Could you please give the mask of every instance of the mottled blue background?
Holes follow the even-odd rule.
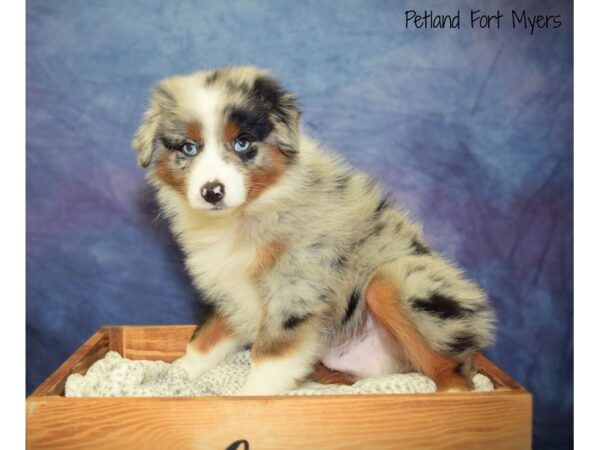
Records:
[[[573,361],[572,14],[571,2],[530,1],[512,6],[501,0],[484,2],[490,13],[519,6],[535,14],[562,14],[562,27],[530,33],[512,29],[509,16],[500,30],[472,30],[466,27],[469,9],[485,8],[477,1],[402,2],[396,1],[183,2],[135,1],[27,1],[27,392],[32,390],[101,325],[192,323],[201,309],[182,266],[181,256],[163,224],[155,220],[157,210],[129,144],[154,82],[166,76],[227,64],[254,64],[270,68],[287,87],[299,93],[305,130],[343,154],[352,164],[376,176],[422,222],[430,244],[459,263],[488,290],[499,313],[498,343],[486,354],[534,393],[535,444],[537,448],[568,448],[572,446]],[[462,10],[463,30],[404,30],[404,10],[429,8],[448,13]]]

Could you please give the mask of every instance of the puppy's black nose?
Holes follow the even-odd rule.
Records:
[[[218,181],[213,181],[205,184],[201,189],[201,194],[204,199],[211,204],[215,204],[220,201],[224,197],[225,193],[225,188],[223,184]]]

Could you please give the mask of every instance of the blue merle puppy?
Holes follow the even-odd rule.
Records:
[[[300,130],[296,96],[284,91],[268,72],[252,67],[228,67],[169,78],[158,83],[133,143],[141,165],[147,168],[147,180],[156,190],[157,200],[185,254],[185,263],[192,280],[212,306],[212,311],[201,323],[189,341],[186,355],[176,362],[193,378],[216,365],[233,352],[251,345],[251,372],[239,395],[274,395],[294,388],[309,378],[324,382],[350,383],[359,378],[418,370],[433,379],[439,390],[472,388],[472,355],[492,342],[494,317],[484,292],[451,263],[428,248],[417,225],[383,193],[370,177],[354,170]]]

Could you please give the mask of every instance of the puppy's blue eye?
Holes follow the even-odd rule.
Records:
[[[181,151],[187,156],[195,156],[198,152],[197,146],[192,143],[184,143],[182,147],[181,146]]]
[[[237,152],[242,153],[247,151],[250,147],[250,143],[247,139],[241,138],[237,138],[234,143],[234,150]]]

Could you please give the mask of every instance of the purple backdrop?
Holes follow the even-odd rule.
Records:
[[[355,166],[372,174],[421,220],[432,247],[454,259],[489,292],[499,313],[498,341],[486,354],[535,394],[535,448],[570,448],[572,444],[573,346],[572,3],[535,0],[519,6],[531,14],[562,14],[561,28],[530,32],[510,26],[510,6],[499,0],[485,3],[491,14],[500,8],[508,17],[500,30],[405,30],[404,11],[413,8],[468,15],[469,9],[485,8],[475,1],[403,2],[393,1],[215,2],[103,1],[89,2],[28,0],[27,15],[27,393],[33,389],[101,325],[192,323],[203,309],[184,272],[181,257],[164,224],[156,221],[156,208],[129,144],[154,82],[162,77],[227,64],[253,64],[270,68],[285,85],[300,95],[305,130],[340,152]]]

